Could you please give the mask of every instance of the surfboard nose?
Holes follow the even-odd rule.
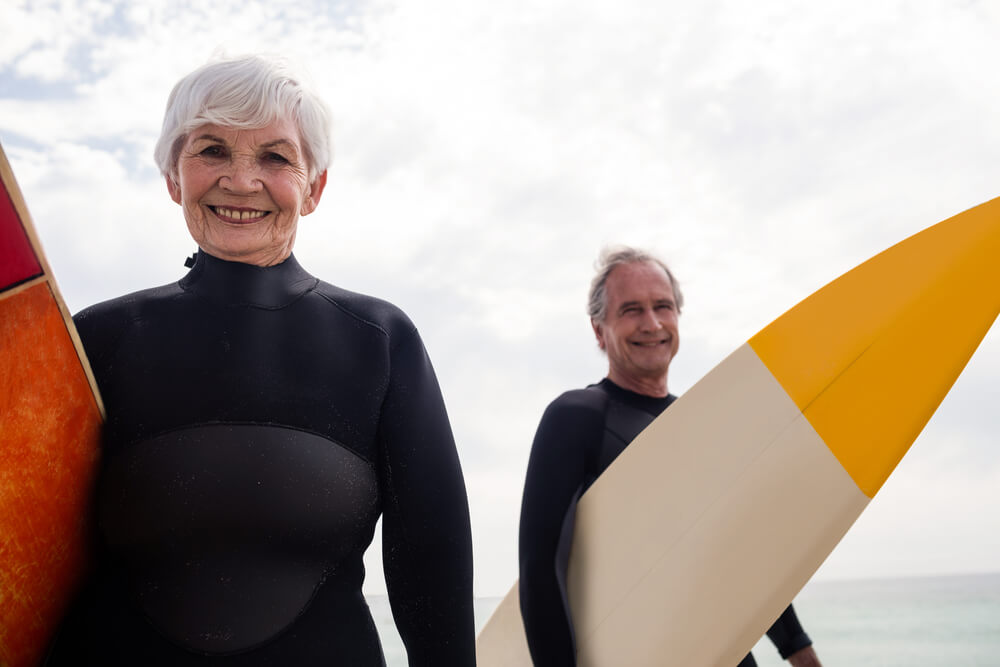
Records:
[[[1000,312],[1000,201],[999,197],[946,220],[900,242],[823,287],[763,329],[748,342],[861,489],[869,498],[875,495],[944,398]]]

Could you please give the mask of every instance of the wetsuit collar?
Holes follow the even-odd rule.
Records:
[[[246,305],[268,309],[279,309],[288,305],[316,286],[318,280],[306,272],[292,255],[280,264],[269,267],[262,267],[236,262],[224,261],[200,250],[196,256],[194,265],[186,276],[179,281],[179,285],[184,290],[212,300],[237,305]]]
[[[665,410],[677,397],[671,393],[664,397],[655,397],[642,394],[621,387],[606,377],[598,383],[592,386],[601,388],[609,395],[621,401],[640,409],[652,415],[657,416]]]

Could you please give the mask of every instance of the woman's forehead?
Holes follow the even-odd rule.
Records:
[[[208,123],[195,127],[188,135],[188,143],[200,140],[217,141],[232,145],[244,145],[253,146],[285,144],[289,144],[298,149],[301,144],[301,139],[297,126],[292,120],[285,118],[279,118],[265,126],[254,128],[237,127],[223,124]]]

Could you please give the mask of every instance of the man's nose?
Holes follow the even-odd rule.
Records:
[[[650,331],[654,331],[662,328],[662,323],[659,318],[658,318],[654,309],[645,309],[642,314],[640,324],[643,330]]]

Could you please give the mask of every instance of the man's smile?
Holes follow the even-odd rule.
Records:
[[[650,347],[650,348],[669,343],[670,339],[668,338],[663,338],[661,339],[652,340],[646,341],[630,341],[631,345],[639,347]]]

